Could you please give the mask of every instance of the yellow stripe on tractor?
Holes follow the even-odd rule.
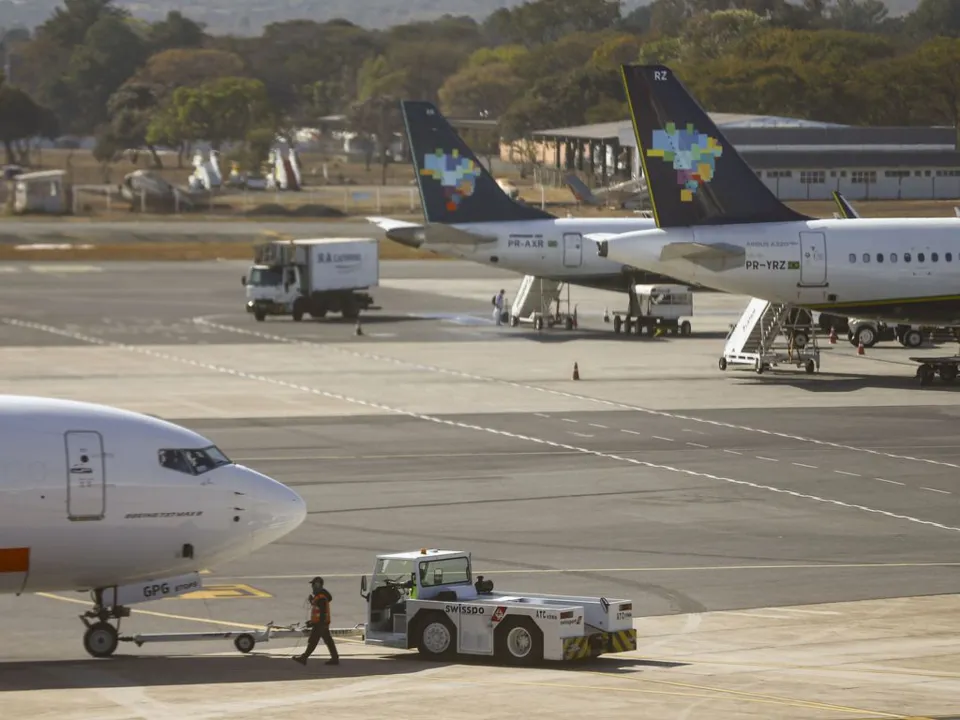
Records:
[[[564,660],[581,660],[609,653],[629,652],[637,649],[637,633],[635,629],[619,631],[595,633],[585,636],[567,638],[563,639],[563,654]]]

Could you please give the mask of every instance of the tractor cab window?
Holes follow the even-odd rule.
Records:
[[[232,462],[224,453],[214,446],[202,449],[161,449],[158,454],[159,464],[164,468],[192,475],[199,475]]]
[[[470,584],[471,580],[468,559],[463,557],[429,561],[424,561],[419,563],[420,583],[422,587],[457,584]]]
[[[278,286],[282,284],[282,273],[280,269],[268,268],[253,268],[250,273],[248,285],[266,287]]]

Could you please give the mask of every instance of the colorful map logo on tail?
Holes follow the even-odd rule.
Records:
[[[434,153],[425,155],[424,160],[424,165],[420,172],[422,176],[432,177],[441,184],[446,200],[446,209],[451,212],[456,211],[464,198],[469,197],[474,193],[476,186],[476,179],[480,176],[482,168],[470,158],[461,158],[457,149],[447,154],[438,148]]]
[[[701,185],[712,180],[716,171],[716,159],[720,157],[723,149],[716,139],[697,131],[692,124],[687,124],[686,129],[678,129],[675,123],[669,122],[663,130],[653,130],[652,148],[647,151],[647,157],[658,157],[667,163],[671,163],[677,174],[677,183],[681,186],[680,199],[684,202],[691,202]]]

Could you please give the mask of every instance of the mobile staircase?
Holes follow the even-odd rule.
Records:
[[[570,313],[570,293],[568,283],[565,302],[561,298],[564,283],[551,279],[530,275],[525,275],[512,305],[510,313],[510,325],[516,327],[521,322],[532,323],[537,330],[542,330],[545,323],[550,328],[562,323],[568,331],[576,326],[576,312]],[[561,311],[562,304],[566,306],[566,312]]]
[[[723,354],[719,360],[719,370],[726,370],[729,365],[752,365],[756,373],[761,374],[767,369],[783,364],[790,364],[804,368],[808,374],[820,370],[820,353],[813,324],[800,328],[796,321],[799,309],[789,304],[771,302],[758,298],[752,298],[744,312],[728,334]],[[775,347],[778,338],[785,333],[789,336],[787,347]]]

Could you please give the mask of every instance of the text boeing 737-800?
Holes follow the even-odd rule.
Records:
[[[306,504],[297,493],[273,479],[235,463],[204,436],[154,417],[94,404],[37,397],[0,395],[0,594],[48,591],[92,591],[94,608],[82,617],[88,628],[83,641],[88,653],[100,658],[115,652],[119,633],[108,621],[129,615],[126,605],[174,596],[200,587],[199,570],[247,555],[295,530],[306,519]]]
[[[657,65],[621,67],[657,228],[623,234],[591,234],[602,257],[731,293],[748,295],[838,315],[889,320],[910,324],[953,325],[960,323],[960,230],[955,219],[815,219],[799,213],[782,204],[734,149],[669,68]]]

